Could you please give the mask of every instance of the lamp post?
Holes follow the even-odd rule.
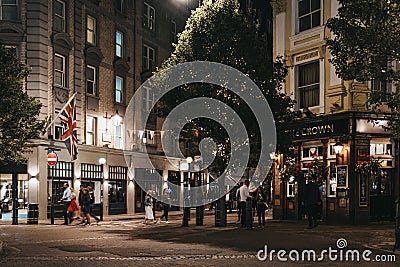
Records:
[[[183,216],[182,227],[189,227],[188,222],[190,218],[190,217],[189,197],[188,190],[184,190],[186,196],[184,196],[183,206]],[[186,161],[188,165],[188,179],[186,182],[187,187],[189,182],[190,176],[190,163],[194,162],[192,161],[194,160],[190,157],[188,157],[187,156]]]
[[[104,212],[103,211],[103,195],[104,189],[102,192],[101,190],[100,203],[100,221],[103,221]],[[101,166],[102,175],[103,177],[101,177],[104,178],[104,165],[106,164],[106,159],[102,157],[98,159],[100,160],[98,161]],[[104,186],[103,181],[103,179],[102,179],[101,184],[102,182],[102,186]]]

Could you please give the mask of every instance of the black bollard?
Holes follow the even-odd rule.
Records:
[[[204,211],[204,206],[200,206],[196,207],[196,224],[197,226],[201,226],[203,225]]]
[[[182,227],[187,227],[190,225],[188,224],[190,213],[190,208],[188,207],[184,207],[183,210],[183,214]]]
[[[103,221],[103,202],[101,202],[100,205],[100,221]]]
[[[50,207],[50,216],[51,224],[54,225],[54,211],[55,213],[54,208],[54,204],[52,203]]]
[[[396,249],[400,249],[400,200],[399,198],[396,202],[396,216],[395,221],[396,219],[395,228],[395,242],[393,250],[393,253]]]

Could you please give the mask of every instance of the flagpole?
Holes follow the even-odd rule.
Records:
[[[46,128],[44,131],[45,132],[49,129],[52,124],[56,121],[62,112],[67,106],[70,102],[76,95],[77,93],[75,92],[70,98],[61,110],[57,115]]]

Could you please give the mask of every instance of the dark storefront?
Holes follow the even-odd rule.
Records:
[[[95,198],[94,207],[93,206],[93,211],[96,216],[100,216],[101,210],[101,204],[103,201],[102,183],[103,173],[103,165],[92,164],[82,163],[81,166],[81,184],[85,189],[89,186],[91,186],[93,190]],[[76,192],[76,195],[78,195],[78,192]]]
[[[109,166],[108,192],[109,214],[110,215],[123,214],[127,213],[126,195],[127,193],[127,167],[119,166]]]
[[[162,178],[162,170],[149,169],[139,168],[135,168],[135,177],[140,180],[140,183],[143,183],[144,186],[150,190],[156,195],[161,194],[162,190],[163,183]],[[144,203],[146,192],[144,192],[142,188],[135,182],[135,212],[144,212]]]
[[[395,148],[395,142],[391,137],[390,133],[386,132],[380,125],[386,124],[384,120],[375,119],[371,121],[371,114],[349,112],[345,113],[318,117],[301,124],[293,124],[287,132],[291,134],[296,154],[295,162],[298,167],[292,178],[281,182],[278,174],[283,168],[283,160],[274,165],[275,176],[274,189],[274,218],[281,219],[295,220],[304,218],[304,208],[302,204],[303,192],[307,179],[310,164],[317,160],[327,167],[327,173],[320,185],[322,204],[322,219],[332,223],[362,224],[374,221],[393,220],[395,208],[394,202],[398,194],[399,176],[395,174],[397,169],[395,157],[399,153]],[[335,153],[335,146],[340,144],[341,152]],[[375,166],[376,170],[372,175],[369,170]],[[379,165],[373,164],[379,161]]]
[[[64,190],[63,185],[64,183],[68,183],[71,188],[72,184],[74,175],[74,164],[71,162],[58,161],[56,165],[52,167],[48,166],[48,182],[47,191],[48,199],[47,218],[50,218],[50,212],[52,203],[54,206],[54,218],[60,218],[63,216],[63,212],[62,205],[63,207],[62,199]]]

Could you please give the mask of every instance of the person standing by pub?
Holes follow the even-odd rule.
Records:
[[[320,199],[320,193],[318,185],[315,183],[313,179],[308,179],[308,183],[305,185],[304,194],[304,200],[305,210],[307,214],[308,224],[308,229],[311,229],[318,225],[316,223],[317,218],[316,218],[318,210],[318,206]]]
[[[246,201],[252,199],[252,197],[249,193],[249,180],[246,179],[244,183],[240,188],[240,197],[241,217],[241,226],[244,228],[252,229],[252,220],[251,213],[246,215],[247,211],[246,206],[246,202],[249,202],[250,207],[249,207],[251,212],[251,201]]]
[[[68,208],[71,202],[71,191],[69,187],[68,183],[64,183],[63,187],[64,189],[62,200],[63,202],[63,209],[64,225],[68,225]]]

